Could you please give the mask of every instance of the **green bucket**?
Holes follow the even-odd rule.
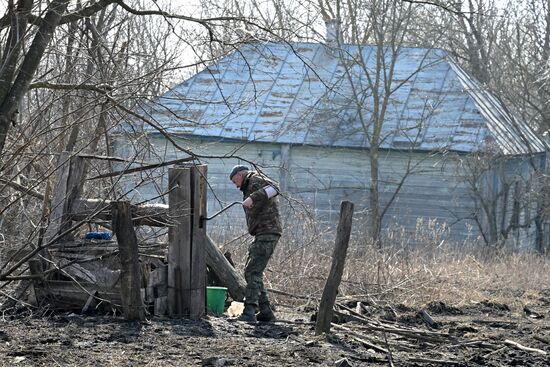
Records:
[[[207,303],[207,312],[218,316],[222,315],[224,311],[225,302],[227,293],[227,287],[214,287],[209,286],[206,293]]]

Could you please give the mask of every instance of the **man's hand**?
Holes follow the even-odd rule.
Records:
[[[249,209],[252,208],[253,204],[253,200],[249,197],[248,198],[244,200],[242,204],[245,208]]]

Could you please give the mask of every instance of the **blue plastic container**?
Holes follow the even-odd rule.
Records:
[[[85,238],[86,239],[92,239],[107,240],[111,240],[112,238],[112,233],[107,231],[94,231],[86,233]]]

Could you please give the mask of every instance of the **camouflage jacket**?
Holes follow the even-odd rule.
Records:
[[[278,197],[276,196],[269,199],[264,188],[270,185],[279,191],[277,184],[255,171],[250,171],[244,178],[240,189],[243,193],[243,201],[250,196],[253,201],[252,208],[248,209],[244,208],[249,233],[254,236],[261,234],[276,234],[281,235],[282,231],[281,222],[278,207]]]

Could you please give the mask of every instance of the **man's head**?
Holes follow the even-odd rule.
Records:
[[[247,173],[248,173],[249,169],[247,166],[241,165],[237,165],[233,167],[229,176],[230,180],[234,183],[237,188],[240,188],[242,184],[243,180]]]

